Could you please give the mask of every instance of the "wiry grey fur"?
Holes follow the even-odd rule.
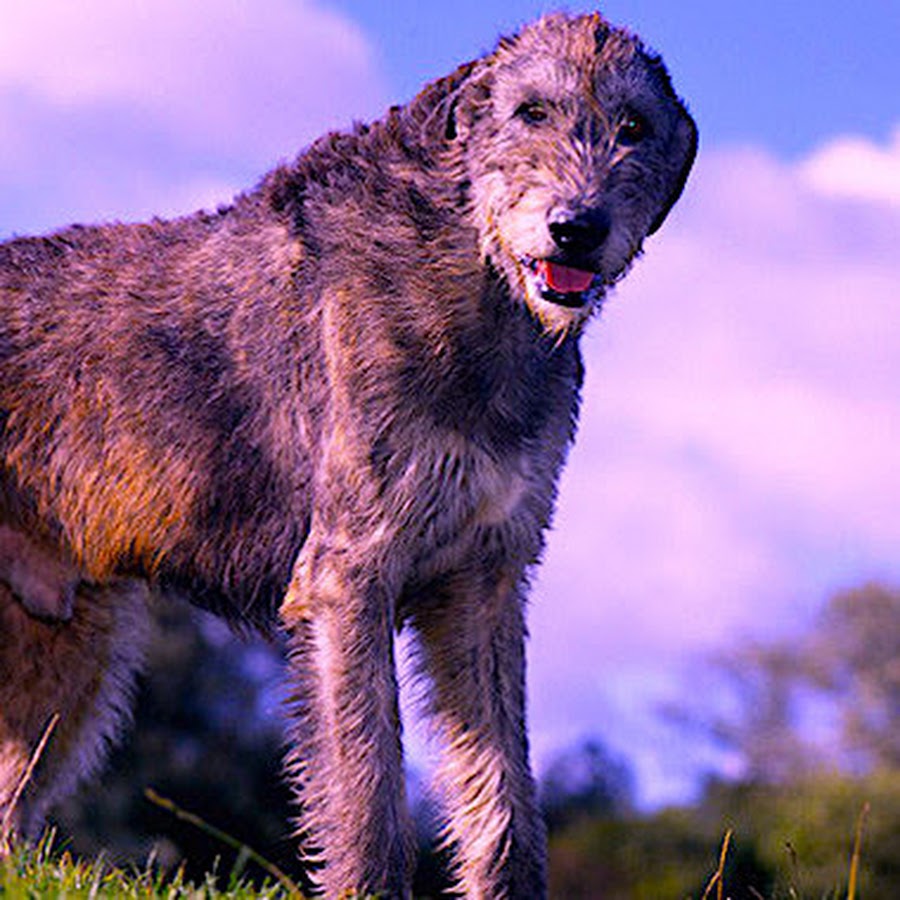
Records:
[[[445,752],[437,777],[460,889],[470,898],[544,896],[545,838],[529,766],[525,723],[524,596],[529,569],[540,557],[558,475],[574,432],[582,370],[577,340],[585,322],[678,198],[693,160],[697,134],[660,61],[598,16],[559,16],[542,19],[369,126],[325,137],[219,213],[140,225],[77,228],[0,245],[0,578],[0,813],[51,710],[63,713],[58,731],[17,820],[34,820],[58,771],[82,774],[122,714],[143,628],[124,629],[108,607],[112,596],[133,619],[146,600],[137,585],[182,593],[238,623],[283,628],[289,636],[292,685],[290,774],[301,802],[305,850],[324,860],[320,876],[329,897],[351,887],[405,897],[414,855],[404,793],[393,635],[405,625],[414,631],[419,671],[430,688],[428,709]],[[541,279],[549,261],[596,275],[584,291],[550,290]],[[3,562],[24,539],[29,549],[34,582]]]

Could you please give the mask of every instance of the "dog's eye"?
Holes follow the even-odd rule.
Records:
[[[650,130],[649,125],[646,119],[638,113],[629,110],[624,116],[618,131],[618,138],[620,143],[627,145],[634,145],[645,139],[648,135]]]
[[[528,125],[537,125],[546,121],[549,115],[547,107],[540,100],[530,100],[522,103],[518,106],[515,112],[515,116],[521,119]]]

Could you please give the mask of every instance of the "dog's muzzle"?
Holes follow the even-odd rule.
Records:
[[[601,209],[590,209],[571,215],[555,216],[548,226],[550,236],[560,252],[573,260],[588,259],[599,249],[609,236],[611,225],[610,215]]]
[[[609,215],[601,209],[590,209],[574,214],[568,212],[555,215],[548,225],[549,234],[558,252],[545,259],[525,258],[524,262],[534,291],[545,301],[573,309],[581,308],[589,302],[589,291],[593,285],[600,286],[602,281],[591,261],[610,234],[611,223]]]

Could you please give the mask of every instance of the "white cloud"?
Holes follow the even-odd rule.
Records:
[[[871,196],[831,196],[809,181],[810,160],[785,165],[757,148],[704,152],[682,202],[586,338],[587,376],[581,431],[563,481],[558,520],[531,607],[533,716],[538,735],[610,729],[610,698],[631,697],[633,709],[648,708],[658,696],[658,677],[685,657],[748,630],[765,633],[799,626],[830,590],[870,577],[900,578],[900,307],[899,209],[880,201],[892,191],[890,174],[871,187]],[[635,669],[648,680],[643,692]]]
[[[347,19],[308,0],[225,1],[137,0],[125,4],[114,0],[33,0],[4,3],[4,27],[0,35],[0,86],[22,90],[61,108],[78,109],[99,105],[133,105],[133,110],[208,142],[210,137],[241,148],[256,148],[261,141],[283,144],[285,153],[294,149],[298,131],[313,133],[336,121],[331,109],[337,97],[346,108],[367,109],[367,104],[382,97],[371,50],[361,32]]]
[[[885,148],[863,138],[844,136],[830,141],[804,162],[800,170],[804,181],[815,190],[829,196],[871,202],[881,202],[900,207],[900,125],[893,132],[891,141]]]
[[[209,188],[191,189],[190,184],[223,184],[222,202],[281,158],[291,157],[322,131],[381,114],[387,95],[374,52],[361,31],[348,19],[313,0],[191,0],[135,0],[124,4],[115,0],[28,0],[0,0],[0,185],[6,201],[0,213],[0,232],[33,230],[71,219],[178,212],[177,201],[209,197]]]

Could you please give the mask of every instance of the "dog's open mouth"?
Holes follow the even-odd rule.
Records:
[[[532,279],[537,293],[546,301],[574,309],[584,307],[588,301],[586,293],[597,277],[596,273],[568,266],[546,259],[526,259],[525,264]]]

